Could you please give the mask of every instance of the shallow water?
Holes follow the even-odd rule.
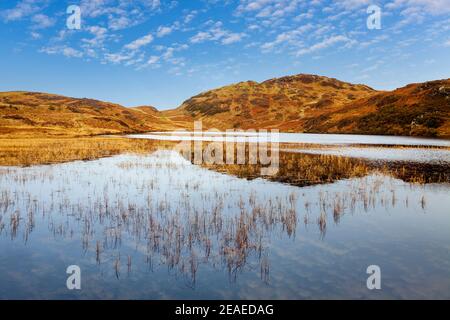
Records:
[[[93,161],[24,168],[0,168],[0,298],[86,298],[187,299],[208,298],[258,299],[339,298],[427,298],[450,299],[450,184],[409,184],[387,176],[375,174],[366,177],[301,188],[260,179],[250,180],[241,179],[195,166],[174,152],[158,151],[148,156],[125,155]],[[82,269],[82,291],[69,291],[66,287],[66,267],[75,264]],[[367,290],[366,285],[366,267],[376,264],[382,268],[382,290]]]
[[[395,161],[412,162],[445,165],[450,165],[450,150],[446,149],[441,149],[421,148],[417,147],[413,148],[400,148],[378,147],[352,147],[340,146],[342,147],[320,148],[290,148],[282,149],[282,151],[309,154],[327,155],[340,156],[373,160]]]
[[[156,132],[145,134],[128,135],[132,138],[139,138],[157,140],[184,141],[188,140],[217,141],[254,142],[261,142],[274,140],[283,143],[305,143],[310,144],[333,145],[386,145],[397,146],[401,145],[410,146],[433,146],[450,147],[450,140],[422,138],[418,137],[392,136],[362,135],[338,134],[318,134],[296,133],[274,133],[262,131],[256,132],[241,132],[237,131],[231,132],[223,132],[205,131],[199,132],[176,131],[172,132]]]

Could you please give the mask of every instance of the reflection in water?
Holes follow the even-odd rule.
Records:
[[[320,154],[358,158],[373,160],[394,161],[404,161],[416,163],[426,163],[433,164],[450,165],[450,149],[442,148],[397,148],[375,147],[341,147],[315,148],[295,147],[294,145],[290,145],[283,151],[290,152],[294,152],[308,154]]]
[[[352,157],[337,156],[329,154],[314,154],[297,152],[298,151],[279,152],[279,169],[274,175],[268,176],[261,176],[261,164],[252,165],[248,164],[248,158],[245,165],[216,164],[208,165],[204,164],[203,166],[211,169],[229,174],[235,175],[242,178],[253,179],[259,177],[279,182],[288,183],[297,186],[303,186],[334,182],[338,180],[365,176],[369,174],[379,173],[401,179],[407,182],[422,183],[450,183],[450,158],[443,163],[431,163],[403,161],[392,161],[388,159],[383,159],[381,153],[378,160]],[[325,152],[328,150],[323,148],[321,152]]]
[[[356,257],[348,253],[349,269],[336,276],[329,264],[343,251],[359,251],[362,245],[366,251],[362,255],[384,262],[386,258],[379,252],[397,236],[398,258],[411,251],[405,249],[411,236],[404,230],[424,236],[414,227],[425,218],[417,216],[432,213],[428,224],[438,231],[428,236],[431,245],[426,253],[433,259],[442,258],[445,263],[434,273],[438,276],[450,270],[448,258],[436,255],[447,247],[448,235],[441,230],[450,227],[449,218],[436,209],[433,200],[443,201],[450,188],[441,184],[442,192],[435,192],[421,185],[409,185],[379,173],[372,172],[359,160],[333,159],[328,156],[310,156],[300,159],[293,155],[286,155],[288,162],[282,162],[281,175],[285,177],[294,172],[298,183],[302,173],[308,182],[329,182],[345,178],[353,178],[336,183],[300,188],[259,179],[247,181],[193,165],[174,152],[159,151],[145,157],[121,156],[89,162],[81,162],[25,168],[2,168],[0,174],[0,232],[1,260],[9,260],[10,264],[0,264],[0,282],[8,288],[0,292],[0,298],[19,297],[27,293],[18,282],[33,283],[26,273],[8,269],[20,262],[25,271],[36,268],[35,263],[59,266],[62,274],[68,264],[81,264],[89,281],[81,297],[108,297],[104,291],[115,290],[119,282],[121,289],[112,297],[165,298],[195,297],[272,298],[325,297],[329,294],[339,297],[359,297],[369,293],[357,286],[351,268],[357,266]],[[40,297],[64,297],[64,283],[51,283],[56,271],[39,265],[40,273],[32,276],[51,281],[46,290],[40,292]],[[416,297],[408,281],[400,279],[383,294],[388,297],[403,295]],[[45,256],[20,260],[5,248],[14,243],[17,250]],[[323,284],[316,278],[328,275],[334,278],[336,283]],[[406,270],[409,256],[395,263]],[[174,281],[185,286],[166,286],[162,281]],[[319,170],[316,159],[329,163]],[[359,242],[354,243],[350,235],[357,235]],[[450,293],[439,288],[435,294]],[[386,211],[398,217],[386,218]],[[14,281],[5,281],[7,275],[13,276]],[[419,274],[419,282],[427,278]],[[346,220],[342,229],[337,226]],[[363,273],[361,283],[366,283]],[[145,280],[152,279],[153,285]],[[428,210],[430,200],[433,206]]]
[[[446,139],[436,139],[416,137],[400,136],[359,135],[357,134],[324,134],[302,133],[280,133],[276,136],[280,143],[299,144],[336,145],[376,145],[399,146],[433,146],[450,147],[450,140]],[[241,140],[249,142],[253,142],[271,140],[271,131],[259,130],[261,131],[253,131],[237,130],[228,132],[206,131],[197,131],[191,132],[185,131],[163,132],[156,132],[145,134],[140,134],[128,135],[132,138],[139,138],[156,140],[177,141],[201,140],[204,141],[232,141]]]

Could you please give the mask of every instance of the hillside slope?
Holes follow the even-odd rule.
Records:
[[[186,100],[176,111],[179,115],[190,116],[197,120],[202,120],[204,127],[222,129],[240,128],[245,129],[254,128],[279,129],[284,132],[337,133],[348,133],[450,137],[450,79],[414,84],[389,92],[377,91],[365,85],[356,85],[321,76],[300,74],[295,76],[291,76],[268,80],[261,83],[248,81],[205,92]]]
[[[159,111],[151,106],[127,108],[120,105],[96,100],[72,98],[51,94],[28,92],[0,92],[0,136],[48,135],[73,135],[77,136],[122,133],[134,133],[152,131],[167,131],[179,129],[192,129],[194,120],[202,120],[203,128],[232,129],[278,129],[283,132],[340,133],[450,137],[450,79],[433,81],[408,85],[390,92],[374,90],[368,86],[352,84],[321,76],[302,74],[268,80],[260,83],[247,81],[204,92],[187,100],[179,107],[173,110]]]
[[[345,106],[331,114],[327,115],[320,124],[315,125],[311,131],[320,132],[352,133],[371,134],[441,137],[450,137],[450,79],[407,85],[394,91],[377,93],[369,97],[363,98]]]
[[[251,128],[277,128],[283,131],[304,131],[305,123],[311,117],[319,120],[323,114],[327,114],[352,101],[371,95],[376,92],[366,85],[355,85],[330,78],[313,75],[300,74],[298,75],[268,80],[261,83],[250,81],[238,83],[202,93],[187,100],[176,110],[180,113],[198,119],[202,119],[206,127],[215,127],[219,129],[240,128],[246,129]]]
[[[1,136],[34,135],[90,135],[114,133],[142,132],[165,129],[172,129],[176,126],[168,120],[161,117],[158,111],[149,107],[141,108],[126,108],[120,105],[91,99],[78,99],[51,94],[32,92],[0,92],[0,132]]]

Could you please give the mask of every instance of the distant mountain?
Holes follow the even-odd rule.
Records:
[[[34,134],[61,135],[87,135],[171,130],[184,128],[193,129],[193,120],[203,120],[203,128],[232,129],[278,129],[283,132],[344,133],[450,137],[450,79],[413,84],[391,91],[377,91],[365,85],[347,83],[331,78],[314,75],[301,74],[264,81],[260,83],[251,81],[243,82],[204,92],[187,100],[179,107],[173,110],[159,111],[151,106],[128,108],[116,104],[89,99],[79,99],[44,93],[24,92],[0,92],[0,135]]]

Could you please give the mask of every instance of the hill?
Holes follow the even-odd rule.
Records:
[[[179,129],[193,129],[193,120],[202,120],[204,129],[211,128],[224,129],[278,129],[283,132],[340,133],[450,137],[450,79],[411,84],[392,91],[377,91],[365,85],[353,84],[322,76],[301,74],[264,81],[260,83],[252,81],[243,82],[204,92],[187,100],[179,107],[173,110],[159,111],[153,106],[143,106],[132,108],[127,108],[117,104],[90,99],[71,98],[52,94],[29,92],[0,92],[0,135],[4,137],[33,135],[58,136],[68,135],[77,136],[122,133],[135,133],[153,131],[167,131]]]
[[[414,84],[389,92],[375,90],[365,85],[347,83],[331,78],[313,75],[302,74],[269,80],[259,83],[251,81],[239,83],[205,92],[186,100],[176,111],[181,115],[189,116],[197,120],[202,120],[205,127],[212,127],[220,129],[239,128],[270,129],[275,128],[285,132],[332,133],[346,133],[425,136],[450,137],[450,79]]]
[[[198,119],[202,119],[206,127],[215,127],[220,129],[233,128],[240,128],[244,129],[251,128],[277,128],[283,131],[303,131],[308,120],[314,118],[319,122],[323,114],[327,114],[348,103],[373,94],[376,90],[364,85],[355,85],[330,78],[313,75],[298,75],[268,80],[261,83],[250,81],[238,83],[202,93],[187,100],[176,110],[180,113]]]
[[[450,137],[450,79],[411,84],[390,92],[380,92],[346,105],[333,113],[328,115],[310,131],[318,132],[354,133],[367,134],[398,135],[409,136]]]
[[[0,92],[0,135],[5,136],[39,135],[50,136],[72,135],[79,136],[133,132],[144,132],[153,130],[172,129],[177,126],[168,119],[163,118],[157,110],[149,107],[127,108],[120,105],[86,98],[74,98],[51,94],[34,92]]]

